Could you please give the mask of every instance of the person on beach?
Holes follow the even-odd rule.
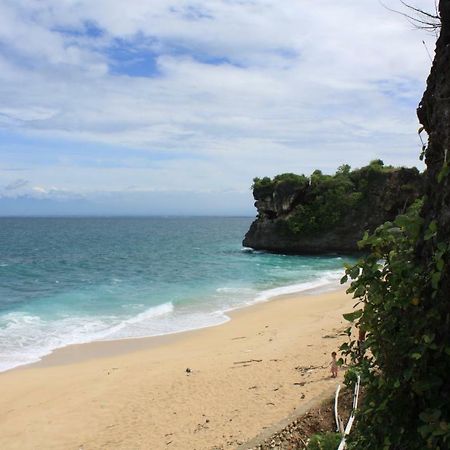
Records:
[[[331,370],[332,378],[336,378],[337,376],[338,371],[338,367],[336,359],[337,354],[336,352],[332,352],[331,357],[332,355],[332,359],[330,364]]]

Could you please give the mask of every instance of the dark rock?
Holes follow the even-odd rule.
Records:
[[[290,219],[294,217],[301,223],[301,209],[317,200],[307,177],[298,176],[297,183],[272,180],[268,179],[265,185],[254,186],[253,193],[258,214],[244,238],[243,245],[250,248],[278,253],[296,254],[349,253],[358,251],[357,243],[362,237],[366,230],[370,232],[386,221],[391,221],[423,194],[423,175],[415,168],[403,168],[374,171],[368,166],[349,173],[356,193],[363,191],[363,199],[353,208],[345,212],[337,222],[316,231],[303,233],[292,228]],[[321,217],[322,222],[326,223],[328,217]]]

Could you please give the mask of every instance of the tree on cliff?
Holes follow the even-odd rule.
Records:
[[[450,448],[450,288],[450,34],[450,0],[439,0],[439,15],[441,20],[440,35],[436,45],[436,51],[426,90],[418,108],[418,117],[429,137],[425,153],[425,161],[427,166],[425,196],[421,210],[417,205],[407,213],[379,227],[372,236],[365,236],[362,243],[372,252],[353,267],[348,267],[343,282],[349,277],[354,280],[349,290],[359,301],[361,308],[345,316],[349,320],[355,322],[368,333],[365,343],[352,341],[342,346],[343,353],[351,357],[366,386],[366,398],[355,430],[350,439],[350,448],[370,450],[390,449],[401,450],[429,449],[442,450]]]

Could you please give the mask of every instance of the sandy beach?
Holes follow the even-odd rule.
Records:
[[[64,348],[55,352],[39,363],[0,374],[0,449],[10,449],[232,449],[249,440],[319,398],[333,391],[342,376],[331,380],[329,369],[330,355],[346,337],[341,335],[346,325],[342,314],[351,310],[354,301],[342,290],[319,294],[299,294],[280,297],[268,302],[232,312],[230,321],[223,325],[164,337],[94,343]]]

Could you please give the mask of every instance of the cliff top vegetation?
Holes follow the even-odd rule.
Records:
[[[277,205],[289,205],[288,210],[282,211],[291,232],[305,234],[313,234],[322,232],[336,226],[343,222],[344,217],[358,213],[362,214],[370,201],[377,204],[385,211],[395,211],[394,217],[414,201],[421,189],[420,177],[418,169],[397,168],[389,165],[385,165],[381,159],[372,160],[367,166],[352,170],[348,164],[341,165],[333,175],[328,175],[317,169],[309,176],[286,173],[274,177],[254,178],[252,187],[254,196],[260,217],[271,219],[280,217],[280,211]]]

